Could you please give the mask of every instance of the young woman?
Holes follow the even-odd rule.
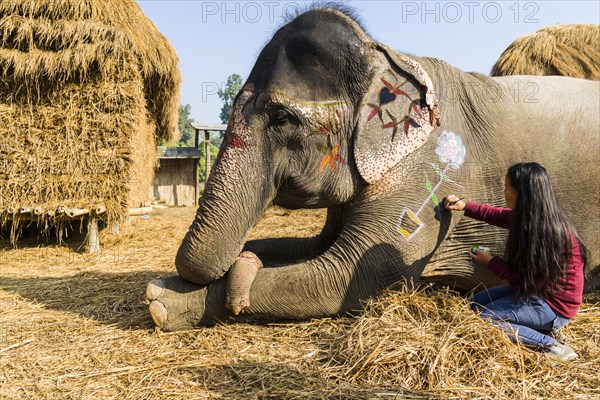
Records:
[[[574,227],[558,204],[548,175],[544,167],[537,163],[519,163],[510,167],[505,177],[505,187],[504,191],[507,209],[463,201],[451,194],[444,199],[444,206],[449,210],[464,211],[466,216],[497,226],[509,229],[504,259],[479,250],[468,253],[477,264],[486,266],[499,277],[507,280],[509,284],[481,291],[473,296],[473,307],[507,332],[513,341],[519,341],[560,360],[575,360],[578,356],[564,340],[558,341],[558,329],[574,318],[582,302],[586,251]]]

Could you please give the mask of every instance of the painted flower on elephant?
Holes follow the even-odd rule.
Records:
[[[434,164],[431,164],[437,174],[441,178],[433,188],[426,173],[425,176],[425,184],[429,195],[422,204],[419,209],[415,212],[406,207],[401,214],[397,228],[398,232],[408,240],[415,236],[425,225],[420,218],[419,215],[424,209],[430,200],[437,206],[439,201],[435,193],[440,186],[444,181],[450,183],[457,184],[446,175],[449,168],[458,169],[463,165],[466,154],[466,150],[463,144],[460,136],[453,132],[443,130],[438,139],[435,151],[440,161],[446,165],[443,169]],[[440,222],[441,218],[439,207],[437,207]]]
[[[460,136],[453,132],[443,130],[437,141],[437,146],[435,151],[439,158],[440,162],[448,165],[453,169],[458,169],[462,166],[466,154],[466,150],[463,144]]]

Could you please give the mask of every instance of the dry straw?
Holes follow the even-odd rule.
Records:
[[[103,253],[93,256],[68,247],[81,242],[76,238],[66,240],[67,246],[37,247],[37,241],[24,238],[20,249],[0,248],[0,399],[298,399],[303,400],[424,399],[600,399],[600,291],[587,296],[579,315],[564,329],[570,344],[581,355],[578,361],[556,365],[543,356],[510,343],[503,334],[471,312],[466,299],[452,292],[398,291],[385,293],[381,298],[369,301],[364,312],[356,318],[324,319],[304,322],[262,325],[232,324],[175,333],[155,333],[142,298],[147,281],[174,272],[173,257],[196,212],[191,209],[159,210],[148,219],[136,220],[117,237],[103,230]],[[270,210],[251,233],[251,239],[272,236],[310,236],[318,233],[325,219],[324,212],[300,210],[281,213]]]
[[[352,383],[378,385],[395,383],[400,386],[429,393],[437,393],[443,397],[496,399],[501,398],[586,398],[595,393],[599,379],[598,372],[583,363],[578,364],[553,365],[551,361],[541,354],[513,344],[501,331],[471,312],[467,299],[451,293],[400,290],[388,293],[379,299],[370,301],[361,317],[348,325],[348,330],[334,346],[335,351],[330,369]],[[594,319],[588,320],[591,328],[599,329],[597,304],[592,307],[596,314]],[[586,311],[579,318],[580,323],[589,311],[585,306]],[[594,349],[596,360],[600,352]]]
[[[600,25],[590,24],[568,24],[551,26],[543,28],[534,33],[525,35],[515,40],[502,54],[491,70],[491,76],[520,75],[558,75],[595,80],[600,80]]]
[[[16,221],[13,228],[23,219],[33,220],[45,228],[62,217],[61,208],[95,209],[104,206],[108,222],[121,219],[129,207],[138,207],[149,199],[149,190],[157,160],[156,141],[161,138],[172,141],[177,135],[177,110],[180,80],[177,57],[172,47],[134,1],[114,0],[54,0],[48,1],[13,0],[0,2],[0,149],[0,227],[7,225],[9,220]],[[34,208],[36,213],[18,212]]]

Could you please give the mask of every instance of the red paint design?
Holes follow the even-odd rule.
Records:
[[[381,123],[388,127],[393,127],[397,126],[392,123],[384,124],[382,115],[383,111],[382,106],[395,101],[398,95],[408,98],[411,102],[411,105],[414,106],[413,110],[420,115],[420,112],[414,103],[416,102],[406,93],[399,88],[409,81],[405,80],[400,84],[395,86],[382,76],[380,79],[384,86],[380,91],[378,100],[379,104],[367,103],[367,105],[373,109],[367,117],[367,122],[371,121],[376,115],[379,116]],[[409,107],[409,114],[410,112],[410,105]]]
[[[309,136],[318,135],[323,135],[336,134],[333,130],[333,124],[330,122],[328,122],[324,124],[319,124],[320,126],[318,130],[313,132],[309,134]]]
[[[221,157],[227,147],[240,148],[248,147],[247,145],[238,135],[227,130],[221,146],[217,155],[217,160]]]
[[[416,121],[409,116],[411,115],[405,115],[399,120],[395,117],[388,111],[386,109],[386,112],[391,120],[392,121],[382,125],[382,129],[386,129],[391,128],[393,129],[392,136],[392,141],[398,129],[398,125],[403,124],[403,130],[406,136],[408,133],[408,129],[411,123],[416,125]]]
[[[237,134],[233,133],[228,133],[225,137],[226,142],[229,147],[230,144],[230,146],[238,148],[244,147],[248,146],[246,144]]]
[[[404,85],[407,81],[408,80],[406,80],[399,85],[398,86],[394,86],[383,77],[380,78],[380,79],[388,90],[392,93],[397,95],[401,95],[406,97],[412,101],[412,98],[406,93],[399,88]]]
[[[408,136],[410,125],[417,127],[420,126],[410,114],[415,114],[422,118],[422,114],[418,106],[420,99],[414,99],[407,93],[400,88],[409,81],[405,79],[402,83],[397,84],[396,76],[392,75],[396,81],[394,84],[391,83],[382,76],[379,80],[383,83],[384,87],[380,89],[378,101],[380,104],[366,103],[372,109],[367,118],[367,122],[371,121],[376,115],[380,118],[382,129],[392,129],[392,141],[397,132],[399,125],[402,125],[402,129],[405,135]],[[401,116],[394,116],[387,110],[385,110],[390,120],[386,122],[383,118],[383,105],[390,103],[396,100],[397,96],[402,96],[410,100],[406,113]]]
[[[381,107],[372,103],[367,103],[367,105],[373,109],[367,118],[367,122],[371,121],[375,116],[375,115],[379,115],[380,120],[382,120],[382,111]]]

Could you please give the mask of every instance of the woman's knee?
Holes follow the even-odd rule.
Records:
[[[494,308],[478,307],[479,314],[481,318],[488,319],[496,321],[505,321],[510,322],[515,320],[514,314],[508,309],[500,308]]]
[[[514,295],[514,289],[509,285],[502,285],[491,288],[486,288],[473,295],[471,299],[472,303],[474,303],[480,306],[485,306],[495,301],[508,296]]]

